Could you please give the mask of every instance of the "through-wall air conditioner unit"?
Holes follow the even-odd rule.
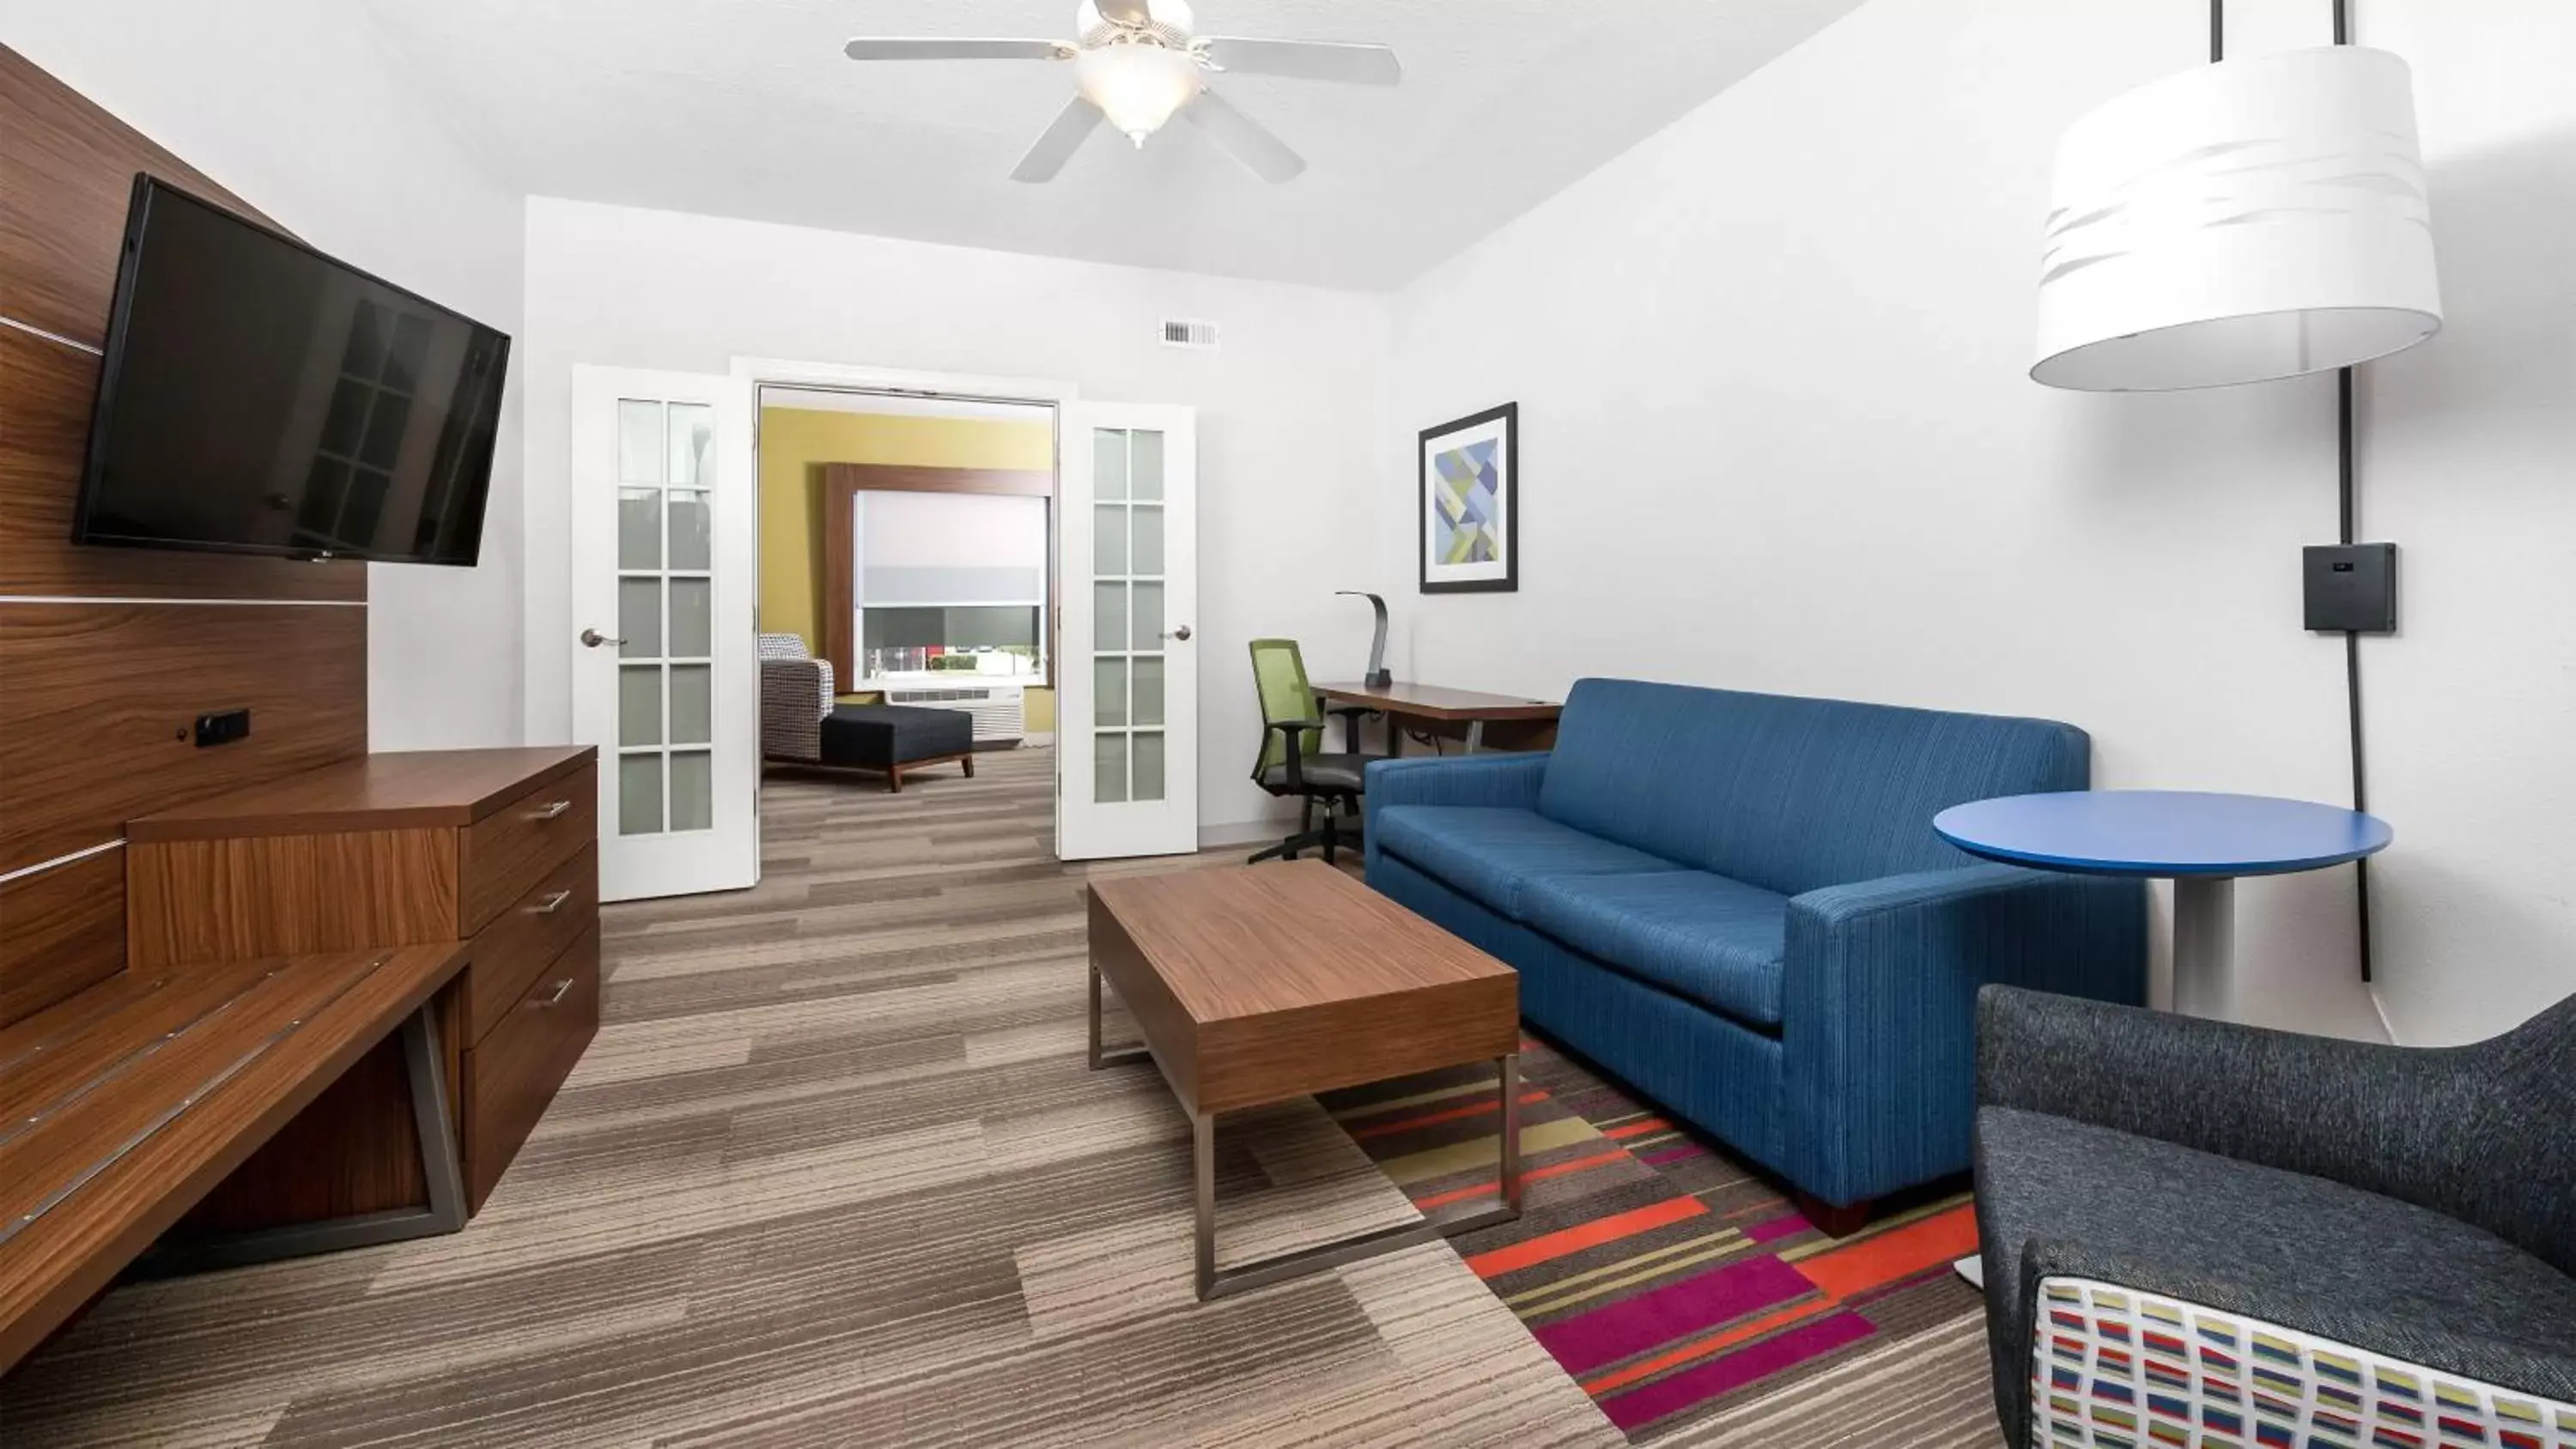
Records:
[[[1025,737],[1023,687],[1018,685],[980,685],[972,687],[899,689],[888,690],[884,697],[887,704],[959,710],[969,713],[973,721],[972,739],[980,746],[990,743],[1016,744]]]

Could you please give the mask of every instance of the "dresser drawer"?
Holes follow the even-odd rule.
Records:
[[[463,1055],[464,1161],[469,1212],[479,1210],[597,1031],[599,1016],[599,932],[589,929],[543,972],[491,1030]]]
[[[537,885],[547,874],[597,839],[596,765],[587,764],[528,791],[459,833],[459,898],[461,935],[478,933],[495,915]]]
[[[471,965],[463,981],[466,1044],[479,1042],[526,993],[548,966],[598,921],[597,847],[585,847],[497,916],[474,938]]]

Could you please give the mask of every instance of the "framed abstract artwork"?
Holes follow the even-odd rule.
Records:
[[[1510,403],[1421,431],[1418,461],[1418,514],[1420,530],[1420,593],[1462,592],[1509,592],[1517,590],[1517,403]]]

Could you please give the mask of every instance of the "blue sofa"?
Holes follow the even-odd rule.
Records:
[[[1989,796],[2087,787],[2089,737],[2060,723],[1609,680],[1581,680],[1570,693],[1552,753],[1380,761],[1367,767],[1365,852],[1370,886],[1518,968],[1524,1018],[1790,1183],[1811,1210],[1851,1225],[1869,1200],[1969,1168],[1974,1101],[1974,1018],[1978,988],[1993,981],[2123,1004],[2145,1000],[2146,898],[2142,882],[2044,873],[1977,861],[1937,838],[1929,822],[1945,806]]]

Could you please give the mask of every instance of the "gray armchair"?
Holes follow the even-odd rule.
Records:
[[[832,712],[834,697],[833,665],[828,661],[812,657],[802,636],[788,633],[760,633],[756,640],[761,672],[761,745],[763,758],[810,763],[821,761],[821,720]]]
[[[1996,1402],[2010,1446],[2176,1443],[2576,1447],[2576,997],[2497,1039],[2454,1049],[2410,1049],[2321,1039],[1991,986],[1979,998],[1976,1180]]]

